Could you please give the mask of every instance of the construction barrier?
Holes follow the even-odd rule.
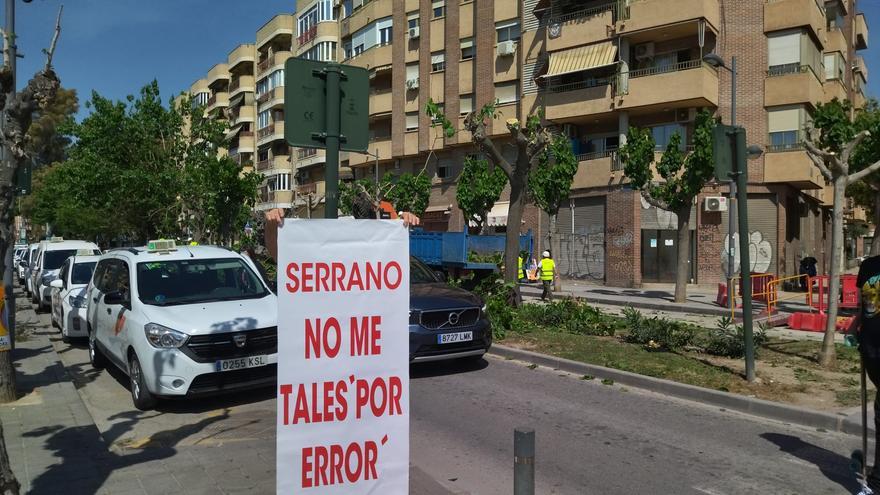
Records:
[[[768,315],[772,315],[778,308],[780,301],[793,300],[803,298],[805,294],[797,293],[793,293],[780,298],[780,286],[784,287],[786,283],[793,282],[800,287],[806,287],[806,301],[812,301],[812,292],[813,286],[809,276],[805,274],[800,275],[785,277],[771,280],[768,284],[768,290],[767,309]]]

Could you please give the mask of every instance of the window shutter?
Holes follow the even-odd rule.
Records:
[[[518,97],[517,92],[517,82],[511,83],[500,83],[495,86],[495,96],[499,101],[501,103],[508,103],[517,101]]]
[[[795,131],[800,130],[801,120],[801,116],[802,107],[798,106],[794,107],[785,107],[768,110],[768,126],[769,132]]]
[[[800,42],[801,36],[799,31],[789,33],[768,35],[768,62],[769,66],[776,66],[796,63],[800,63]]]

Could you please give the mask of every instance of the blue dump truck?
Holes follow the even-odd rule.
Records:
[[[482,256],[505,252],[505,235],[472,235],[465,232],[427,232],[419,229],[415,229],[410,232],[410,253],[435,270],[454,277],[459,278],[471,272],[475,274],[475,280],[486,274],[498,270],[498,266],[493,263],[471,261],[471,253]],[[520,236],[520,252],[527,252],[529,258],[533,258],[533,237],[531,231]]]

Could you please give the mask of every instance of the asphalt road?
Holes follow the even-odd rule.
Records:
[[[435,489],[430,479],[440,480],[450,492],[483,495],[512,494],[513,432],[516,426],[534,427],[537,441],[536,466],[537,494],[622,494],[647,493],[670,494],[822,494],[857,493],[858,487],[848,469],[848,453],[860,443],[855,437],[806,429],[611,385],[544,368],[530,369],[523,363],[490,357],[482,365],[467,367],[456,363],[413,366],[411,374],[411,459],[414,475],[427,481],[415,495],[449,492]],[[274,435],[275,403],[272,391],[253,392],[195,402],[172,401],[163,403],[158,411],[143,413],[133,409],[122,373],[91,370],[83,343],[68,344],[52,340],[105,440],[117,451],[171,447],[193,459],[235,466],[247,475],[274,478]],[[39,320],[48,324],[48,315],[42,313]]]

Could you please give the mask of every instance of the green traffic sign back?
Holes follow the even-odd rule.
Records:
[[[286,61],[285,70],[284,108],[285,112],[285,137],[290,145],[300,147],[325,148],[323,136],[327,131],[327,89],[323,71],[332,64],[297,58],[291,58]],[[369,90],[369,76],[365,68],[335,64],[342,69],[343,76],[340,81],[339,95],[341,150],[346,151],[365,152],[368,146]]]
[[[734,126],[719,124],[713,128],[713,156],[715,164],[714,173],[716,180],[720,182],[728,182],[732,180],[731,174],[734,170],[734,155],[733,151],[734,147]]]

